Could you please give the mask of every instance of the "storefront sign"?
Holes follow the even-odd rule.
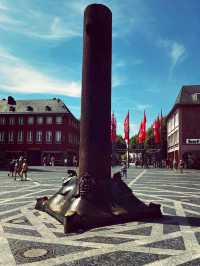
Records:
[[[200,144],[200,139],[186,139],[186,144]]]

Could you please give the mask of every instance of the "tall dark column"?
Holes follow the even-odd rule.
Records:
[[[79,180],[73,170],[68,171],[69,177],[67,178],[59,191],[49,199],[44,197],[38,199],[35,208],[47,212],[64,224],[64,230],[66,233],[76,231],[80,229],[85,230],[89,228],[124,222],[137,219],[142,219],[150,217],[161,217],[160,206],[152,203],[148,206],[135,197],[130,188],[122,181],[120,173],[116,173],[111,179],[111,141],[110,137],[111,117],[111,60],[112,38],[112,16],[111,12],[107,7],[97,4],[93,4],[86,8],[84,16],[84,37],[83,60],[82,97],[81,115],[80,138],[79,167]]]
[[[112,34],[112,13],[106,6],[99,4],[92,4],[87,7],[84,14],[84,29],[83,36],[84,40],[83,55],[82,84],[81,118],[80,129],[80,140],[79,163],[79,173],[80,177],[87,173],[97,181],[103,182],[110,178],[111,174],[111,143],[110,136],[111,114],[111,66]]]

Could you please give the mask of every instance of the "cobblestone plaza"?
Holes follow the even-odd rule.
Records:
[[[163,219],[152,221],[134,222],[98,228],[79,234],[63,235],[63,225],[47,214],[34,209],[36,198],[45,195],[49,196],[55,193],[60,187],[66,172],[64,167],[33,168],[29,174],[29,182],[15,181],[4,172],[0,172],[0,265],[57,265],[61,266],[68,265],[147,265],[157,266],[164,265],[200,265],[200,186],[200,171],[188,170],[182,174],[164,169],[141,169],[129,168],[128,177],[125,181],[134,192],[138,198],[147,203],[151,201],[162,205]]]

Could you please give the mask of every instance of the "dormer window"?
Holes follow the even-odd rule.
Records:
[[[12,96],[8,96],[8,104],[11,105],[16,105],[16,101],[15,100]]]
[[[200,93],[196,93],[192,95],[193,100],[198,103],[200,103]]]
[[[15,112],[13,111],[15,111],[15,107],[11,106],[9,107],[9,111]]]
[[[27,106],[27,111],[33,111],[33,107],[31,106]]]
[[[51,111],[51,107],[49,106],[45,106],[45,110],[47,111]]]
[[[197,102],[199,102],[200,104],[200,93],[198,93],[196,94]]]

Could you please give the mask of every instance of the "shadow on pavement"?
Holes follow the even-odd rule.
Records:
[[[147,223],[156,223],[172,225],[183,225],[188,226],[186,225],[193,226],[200,226],[200,216],[199,218],[195,217],[190,217],[178,216],[164,215],[159,219],[146,219],[142,220],[142,222]]]

